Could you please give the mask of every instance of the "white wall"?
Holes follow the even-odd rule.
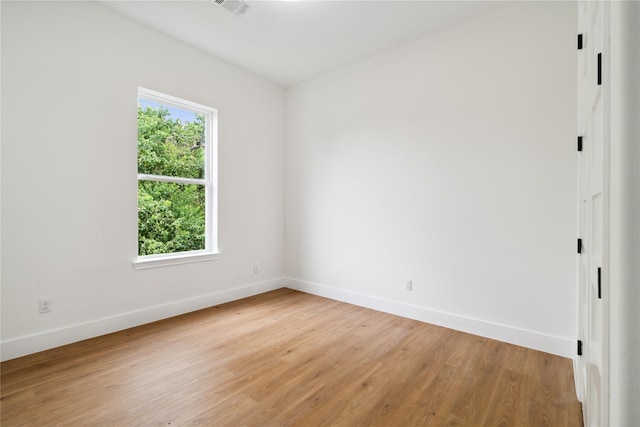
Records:
[[[640,83],[640,2],[612,2],[610,6],[611,51],[610,55],[611,85],[610,185],[611,189],[610,230],[610,273],[609,277],[610,315],[609,389],[610,393],[609,413],[611,426],[624,426],[637,424],[640,417],[640,309]]]
[[[283,267],[284,93],[283,89],[88,2],[2,2],[2,359],[12,357],[281,286]],[[218,108],[219,112],[219,245],[222,253],[217,261],[138,271],[131,268],[137,249],[136,112],[138,85]],[[53,298],[53,313],[38,314],[38,298]],[[259,265],[259,274],[253,274],[253,264]]]
[[[285,263],[289,286],[568,356],[573,355],[575,338],[575,8],[571,3],[526,3],[513,5],[291,89],[286,94],[278,87],[88,2],[2,2],[2,260],[2,360],[281,286]],[[220,111],[220,260],[138,272],[130,266],[136,251],[136,90],[139,85],[215,107]],[[53,298],[53,314],[38,315],[38,298]],[[283,195],[285,119],[287,124],[286,210]],[[404,281],[413,280],[414,292],[404,292]],[[260,265],[260,274],[252,274],[253,264]]]
[[[575,354],[576,151],[576,8],[573,2],[530,2],[511,5],[426,38],[292,88],[287,92],[286,269],[292,287],[567,356]],[[413,280],[413,293],[404,290],[406,280]]]

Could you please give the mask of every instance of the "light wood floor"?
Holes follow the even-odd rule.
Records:
[[[290,290],[281,290],[9,361],[1,364],[1,426],[39,426],[178,426],[277,426],[286,425],[313,426],[582,426],[581,408],[574,391],[571,360]]]

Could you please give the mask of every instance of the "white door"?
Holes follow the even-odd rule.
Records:
[[[608,326],[608,235],[608,218],[609,196],[608,188],[609,140],[609,89],[608,85],[609,23],[609,2],[599,0],[594,1],[581,1],[579,5],[579,24],[582,37],[582,47],[579,51],[579,133],[582,138],[582,149],[579,153],[579,231],[582,247],[579,256],[578,288],[579,310],[579,338],[582,342],[582,354],[578,360],[580,368],[576,374],[580,377],[577,382],[583,403],[585,426],[608,426]]]

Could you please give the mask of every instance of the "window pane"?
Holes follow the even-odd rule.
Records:
[[[204,178],[204,171],[205,117],[189,111],[148,101],[141,98],[138,104],[138,173],[200,179]]]
[[[138,181],[138,256],[181,252],[205,249],[205,186],[148,181]]]

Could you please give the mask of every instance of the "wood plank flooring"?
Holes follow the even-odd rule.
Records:
[[[581,407],[575,396],[571,360],[286,289],[265,294],[1,363],[1,426],[289,426],[582,426]]]

